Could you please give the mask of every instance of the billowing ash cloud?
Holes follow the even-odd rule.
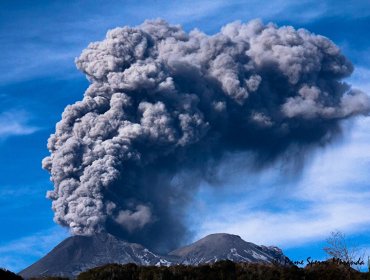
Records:
[[[278,159],[289,152],[291,146],[303,150],[314,145],[328,142],[340,131],[339,122],[344,119],[369,112],[370,98],[360,91],[353,90],[341,80],[351,74],[353,67],[330,40],[302,29],[296,30],[290,26],[279,28],[272,24],[264,25],[259,20],[245,24],[234,22],[223,27],[219,33],[209,36],[196,29],[187,34],[180,26],[172,26],[162,20],[148,21],[137,27],[123,27],[109,31],[105,40],[90,44],[76,61],[78,68],[85,73],[91,83],[82,100],[66,108],[48,144],[51,155],[43,160],[43,167],[49,171],[55,188],[47,194],[52,201],[56,222],[71,229],[73,234],[89,234],[106,231],[153,248],[167,249],[177,245],[187,233],[183,220],[184,209],[199,181],[207,177],[207,171],[219,163],[225,155],[244,151],[252,153],[259,165]]]

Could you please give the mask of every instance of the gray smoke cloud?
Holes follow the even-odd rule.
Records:
[[[287,155],[292,146],[303,151],[310,147],[328,142],[340,132],[340,121],[359,114],[368,115],[370,107],[370,98],[365,94],[352,88],[341,80],[350,75],[354,68],[334,43],[325,37],[313,34],[303,29],[296,30],[289,26],[279,28],[273,24],[265,25],[257,20],[247,23],[233,22],[223,27],[219,33],[209,36],[196,29],[187,34],[180,26],[173,26],[162,20],[145,21],[141,26],[117,28],[109,31],[104,41],[91,43],[76,60],[77,67],[86,74],[90,84],[82,100],[66,107],[55,133],[50,136],[48,143],[50,155],[43,160],[43,167],[49,171],[55,188],[46,195],[51,199],[56,222],[69,228],[73,234],[89,235],[98,232],[108,232],[156,249],[169,249],[181,242],[188,232],[183,222],[184,210],[200,180],[206,180],[210,170],[219,164],[224,156],[231,153],[251,152],[255,159],[250,165],[265,165]]]

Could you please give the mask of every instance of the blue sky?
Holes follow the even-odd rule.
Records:
[[[187,30],[198,28],[209,34],[217,32],[224,24],[236,20],[247,21],[259,17],[265,22],[273,21],[279,25],[292,25],[297,28],[304,27],[315,33],[327,36],[340,46],[357,68],[349,80],[354,86],[370,94],[370,37],[367,32],[370,25],[370,2],[366,0],[342,1],[295,1],[291,0],[263,1],[254,0],[250,1],[203,0],[193,1],[107,1],[89,0],[40,1],[2,0],[0,6],[0,222],[0,266],[17,271],[37,260],[67,236],[68,232],[53,223],[51,204],[45,197],[46,191],[52,188],[47,172],[41,169],[41,159],[47,155],[46,142],[65,106],[80,99],[88,84],[83,74],[75,68],[74,59],[90,42],[103,39],[107,30],[118,26],[136,25],[149,18],[163,18],[174,24],[181,24]],[[317,259],[326,257],[321,249],[331,231],[338,229],[344,232],[353,243],[370,252],[370,187],[368,170],[370,165],[370,119],[361,118],[343,124],[345,135],[330,147],[316,150],[301,173],[295,176],[283,171],[279,164],[257,175],[235,169],[234,161],[226,162],[221,171],[224,179],[222,186],[212,187],[203,184],[189,210],[189,220],[195,221],[192,226],[196,238],[212,232],[227,232],[241,235],[244,239],[259,244],[280,246],[293,261],[311,256]]]

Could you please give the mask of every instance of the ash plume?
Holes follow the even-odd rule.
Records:
[[[344,119],[369,113],[370,99],[365,93],[353,89],[341,80],[351,74],[353,66],[341,53],[338,47],[327,38],[288,26],[279,28],[273,24],[265,25],[257,20],[247,23],[233,22],[223,27],[219,33],[209,36],[196,29],[187,33],[179,26],[173,26],[162,20],[154,20],[135,27],[126,27],[110,30],[103,41],[91,43],[76,60],[77,67],[86,74],[90,84],[82,100],[66,107],[55,133],[50,136],[48,143],[50,155],[43,160],[43,167],[50,172],[54,188],[47,196],[51,199],[56,222],[69,228],[73,234],[88,235],[98,232],[107,232],[156,249],[170,249],[177,245],[188,233],[183,222],[184,210],[199,182],[207,179],[208,171],[221,162],[224,156],[231,153],[251,152],[255,159],[250,165],[265,165],[287,155],[292,147],[304,151],[310,147],[329,142],[340,132],[340,122]]]

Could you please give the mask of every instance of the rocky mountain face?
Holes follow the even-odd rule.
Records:
[[[167,260],[151,252],[139,244],[133,243],[129,243],[119,239],[112,235],[108,234],[97,234],[92,236],[73,236],[64,240],[45,256],[35,263],[22,271],[19,274],[26,279],[35,276],[51,276],[72,277],[76,276],[81,272],[94,267],[110,263],[118,263],[122,264],[129,263],[135,263],[139,265],[169,265]]]
[[[286,257],[280,249],[276,247],[271,247],[259,246],[243,240],[238,235],[222,234],[212,234],[192,244],[175,250],[164,256],[152,252],[139,244],[127,242],[109,234],[98,234],[91,236],[72,236],[63,241],[44,257],[19,273],[22,277],[27,278],[38,276],[54,276],[75,277],[81,272],[94,267],[110,263],[117,263],[121,264],[132,263],[139,265],[153,265],[157,266],[166,265],[166,266],[179,264],[196,265],[207,263],[213,263],[219,260],[223,260],[227,259],[237,262],[271,263],[276,262],[282,264],[291,264],[290,260]]]
[[[227,259],[236,262],[268,263],[290,264],[290,260],[284,256],[282,251],[276,247],[259,246],[249,242],[244,241],[240,236],[228,234],[224,234],[211,234],[190,245],[180,248],[169,253],[169,255],[178,257],[178,263],[188,265],[198,265],[204,263],[213,263],[218,261]]]

